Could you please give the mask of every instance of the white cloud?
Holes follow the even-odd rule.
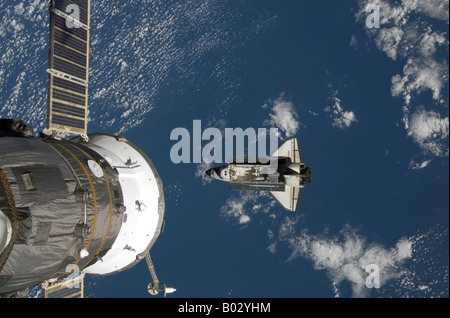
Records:
[[[368,14],[365,10],[369,4],[378,5],[380,9],[380,25],[391,23],[398,25],[403,25],[407,23],[410,14],[415,12],[423,14],[431,18],[447,21],[449,20],[449,0],[407,0],[397,1],[398,5],[391,5],[390,1],[382,0],[359,0],[359,10],[356,14],[357,20],[364,20]]]
[[[270,210],[276,203],[276,201],[272,199],[268,193],[263,192],[241,191],[236,197],[235,195],[228,199],[227,200],[225,205],[220,208],[220,214],[224,217],[229,218],[235,221],[239,224],[244,225],[248,224],[251,220],[252,216],[258,213],[262,213],[267,214]],[[266,197],[271,199],[269,202],[262,204],[260,198]]]
[[[266,108],[270,107],[272,112],[270,115],[270,119],[265,121],[265,124],[277,127],[277,128],[282,130],[285,133],[286,137],[290,137],[295,136],[299,128],[300,124],[298,120],[298,115],[295,110],[294,104],[286,99],[283,92],[278,99],[274,100],[270,100],[261,107]]]
[[[431,1],[403,0],[401,4],[394,6],[387,1],[379,0],[362,0],[360,3],[360,9],[356,15],[358,20],[362,20],[369,14],[364,11],[368,4],[374,4],[379,6],[380,10],[380,29],[367,29],[368,34],[374,38],[374,41],[378,49],[386,53],[391,59],[396,60],[398,54],[405,56],[413,56],[415,51],[421,51],[427,55],[434,50],[435,44],[442,45],[446,43],[445,38],[442,34],[433,31],[430,26],[419,25],[416,19],[410,19],[410,15],[415,12],[424,13],[429,17],[441,19],[445,16],[448,21],[448,0],[433,0]],[[447,11],[447,16],[444,15]]]
[[[388,57],[396,61],[398,47],[403,36],[404,32],[400,28],[396,27],[391,28],[386,28],[380,29],[375,39],[375,42],[379,50],[384,51]]]
[[[202,183],[204,186],[210,184],[214,179],[206,174],[206,171],[214,166],[213,165],[212,163],[207,163],[203,162],[201,163],[196,165],[196,168],[195,177],[197,177],[201,178],[202,182]]]
[[[426,111],[423,107],[419,107],[411,116],[405,118],[405,125],[407,129],[408,135],[412,137],[415,142],[425,151],[437,156],[448,156],[449,152],[448,146],[443,142],[449,135],[449,117],[442,118],[441,115],[433,111]]]
[[[406,105],[410,105],[413,93],[420,93],[429,89],[432,93],[432,98],[437,102],[443,102],[441,91],[448,80],[448,68],[447,66],[432,59],[423,59],[417,60],[412,58],[408,59],[403,69],[403,76],[398,74],[393,77],[391,81],[392,84],[391,89],[392,96],[403,96]]]
[[[403,274],[402,266],[404,262],[412,257],[412,242],[407,239],[401,239],[390,249],[376,243],[368,243],[366,239],[347,226],[342,229],[338,236],[331,238],[321,235],[312,235],[304,231],[298,234],[295,229],[298,219],[293,219],[286,217],[279,230],[278,242],[286,242],[292,251],[289,261],[301,256],[311,261],[315,269],[325,271],[332,282],[335,294],[339,295],[337,288],[344,281],[350,282],[352,289],[352,296],[357,297],[365,297],[369,295],[371,289],[366,287],[366,280],[369,275],[366,271],[366,266],[374,264],[378,266],[380,275],[380,286],[385,286],[386,282]],[[277,244],[271,243],[269,250],[275,253]]]
[[[438,47],[448,47],[448,41],[444,33],[434,30],[433,26],[423,21],[414,12],[420,12],[434,18],[441,17],[441,12],[448,12],[448,0],[441,1],[437,0],[422,1],[412,0],[404,0],[397,6],[392,6],[389,2],[380,0],[374,1],[362,0],[360,4],[360,10],[357,14],[358,21],[366,16],[365,7],[370,3],[378,4],[380,8],[380,29],[366,29],[367,33],[372,37],[378,49],[384,52],[389,57],[395,60],[399,55],[407,59],[403,71],[403,75],[398,74],[393,77],[391,91],[393,96],[404,96],[407,104],[409,104],[412,92],[420,93],[429,88],[433,94],[433,99],[438,100],[442,89],[448,80],[448,63],[439,61],[434,56]]]
[[[420,162],[416,162],[415,160],[411,159],[409,165],[409,169],[416,170],[422,169],[428,166],[431,162],[431,160],[427,160]]]
[[[423,12],[430,17],[446,21],[449,21],[449,1],[447,0],[409,0],[403,2],[408,2],[415,3],[419,12]]]
[[[240,224],[245,224],[250,221],[250,217],[247,210],[245,208],[246,205],[251,204],[255,202],[258,196],[256,192],[242,192],[238,198],[234,197],[226,200],[226,205],[221,207],[220,211],[221,215],[235,219]]]
[[[368,4],[380,5],[380,29],[365,29],[369,37],[373,39],[378,49],[394,60],[399,60],[404,62],[402,74],[395,74],[391,79],[391,95],[395,97],[402,97],[404,102],[403,109],[403,121],[408,134],[420,147],[424,153],[431,157],[423,160],[419,163],[412,160],[409,167],[413,169],[420,169],[428,166],[433,156],[448,156],[448,124],[448,115],[441,115],[434,105],[442,105],[443,113],[448,114],[448,84],[449,80],[448,65],[448,44],[449,0],[404,0],[393,3],[386,0],[359,0],[359,10],[356,14],[357,20],[363,23],[368,14],[365,10]],[[422,106],[411,115],[415,99],[420,96]],[[428,105],[433,105],[434,111],[427,110]],[[429,103],[424,102],[424,98],[428,98],[428,93],[430,94]]]
[[[427,230],[417,232],[417,234],[399,239],[392,247],[388,248],[376,242],[370,242],[347,224],[337,235],[330,235],[327,230],[317,235],[309,234],[300,216],[284,218],[276,234],[272,229],[267,231],[269,242],[267,249],[272,253],[277,253],[277,249],[284,252],[280,245],[286,245],[291,253],[287,261],[293,261],[300,257],[311,262],[315,269],[324,271],[330,280],[330,287],[335,297],[345,296],[345,289],[341,289],[341,283],[350,283],[353,297],[362,297],[373,296],[371,288],[367,288],[366,283],[369,274],[366,270],[367,265],[374,264],[378,266],[380,277],[380,288],[376,290],[375,297],[448,297],[449,268],[448,263],[448,228],[443,225],[438,225]]]
[[[448,251],[449,233],[448,226],[442,225],[437,225],[425,231],[419,231],[414,235],[408,238],[408,241],[412,243],[412,256],[402,270],[406,273],[397,279],[393,280],[386,286],[380,290],[380,297],[429,298],[448,298],[449,290],[449,274]]]
[[[428,28],[428,32],[422,34],[419,45],[419,49],[422,55],[425,56],[429,56],[433,55],[436,51],[438,46],[445,45],[446,41],[446,39],[444,35],[440,33],[434,32],[431,31],[431,28]]]
[[[25,10],[24,11],[23,3],[21,3],[15,6],[14,7],[14,13],[18,15],[19,15],[23,14]]]
[[[338,91],[334,90],[333,95],[329,98],[333,103],[333,104],[324,108],[325,112],[329,113],[330,117],[332,120],[332,125],[339,128],[344,129],[349,127],[355,122],[357,122],[357,119],[353,111],[345,111],[342,105],[341,106],[342,101],[337,97]]]

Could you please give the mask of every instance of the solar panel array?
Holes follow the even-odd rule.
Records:
[[[51,132],[86,135],[87,133],[89,58],[89,48],[90,0],[52,0],[50,10],[49,68],[47,129]]]
[[[41,294],[42,298],[84,298],[84,274],[78,275],[71,274],[65,279],[50,283],[47,281],[42,284],[42,292]]]

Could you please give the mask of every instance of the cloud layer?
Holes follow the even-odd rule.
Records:
[[[269,248],[272,253],[276,253],[276,244],[286,243],[292,251],[288,262],[300,257],[311,261],[315,269],[324,270],[331,281],[334,288],[336,297],[340,296],[338,286],[345,281],[351,283],[352,297],[366,297],[370,295],[371,288],[367,285],[369,274],[366,270],[368,266],[376,265],[379,270],[379,277],[380,287],[390,280],[398,277],[404,273],[402,266],[406,260],[411,258],[412,252],[412,244],[407,238],[401,239],[390,249],[376,243],[370,243],[349,226],[345,226],[336,237],[327,237],[323,235],[312,235],[305,231],[298,233],[296,227],[299,219],[286,217],[279,229],[278,237],[269,231],[269,238],[276,238]]]
[[[224,217],[228,219],[241,225],[247,225],[251,220],[254,215],[258,213],[268,214],[270,210],[276,203],[276,201],[272,199],[268,193],[264,192],[257,192],[246,191],[233,194],[220,209],[220,214]],[[263,198],[269,199],[269,201],[263,203]]]
[[[449,137],[449,118],[442,118],[440,114],[439,114],[434,111],[426,111],[423,107],[419,107],[412,115],[406,118],[405,126],[409,136],[411,136],[421,148],[436,156],[449,156],[448,149],[441,141]]]
[[[213,165],[212,163],[207,163],[203,162],[201,163],[196,165],[195,177],[197,177],[201,179],[204,186],[210,184],[214,179],[206,174],[206,171],[214,166]]]
[[[280,129],[284,133],[287,138],[294,137],[297,133],[300,126],[300,122],[298,120],[298,115],[294,107],[294,104],[285,97],[283,92],[278,99],[272,100],[268,100],[261,108],[270,108],[271,112],[269,116],[269,119],[265,121],[265,124]]]
[[[255,18],[245,17],[239,13],[249,6],[245,3],[230,6],[228,2],[219,0],[204,1],[188,0],[180,2],[151,0],[147,1],[135,0],[124,1],[110,0],[106,1],[92,1],[89,105],[90,130],[99,130],[114,133],[123,133],[145,122],[150,112],[161,104],[160,98],[166,94],[183,97],[187,93],[198,90],[206,83],[217,89],[217,111],[214,115],[224,116],[238,97],[236,90],[241,81],[229,72],[243,59],[238,49],[244,48],[247,41],[272,25],[276,18],[265,12],[257,12]],[[0,112],[2,116],[22,118],[37,131],[44,129],[47,92],[46,76],[48,43],[48,0],[27,1],[11,0],[0,2]],[[202,63],[205,55],[209,56],[211,63]]]
[[[422,163],[411,163],[409,168],[418,169],[426,167],[434,156],[448,156],[448,105],[449,101],[448,88],[449,77],[448,68],[448,44],[449,0],[404,0],[393,3],[387,0],[359,0],[359,10],[356,15],[358,21],[363,23],[367,14],[365,10],[369,4],[378,5],[380,10],[380,29],[373,29],[365,28],[369,37],[373,40],[377,48],[393,60],[398,60],[404,62],[402,74],[395,74],[391,80],[391,96],[403,98],[403,121],[408,134],[421,149],[427,157]],[[423,101],[423,97],[427,98],[430,96],[428,103]],[[420,96],[422,101],[415,102]]]
[[[332,125],[341,129],[344,129],[349,127],[354,123],[358,121],[353,111],[345,111],[342,105],[342,102],[337,96],[339,92],[338,90],[334,90],[330,98],[332,105],[324,107],[324,111],[329,114],[329,115],[332,120]]]

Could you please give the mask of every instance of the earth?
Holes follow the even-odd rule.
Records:
[[[175,297],[187,298],[208,297],[215,298],[238,297],[300,298],[367,297],[397,298],[449,297],[449,72],[448,0],[402,1],[376,0],[334,1],[243,0],[127,1],[92,1],[89,100],[89,131],[123,135],[149,155],[163,180],[166,204],[164,229],[151,253],[160,282],[176,288]],[[294,137],[298,139],[302,161],[312,167],[312,183],[302,189],[296,213],[284,211],[266,192],[231,192],[227,184],[213,181],[204,172],[216,163],[173,163],[169,154],[176,142],[169,137],[175,128],[185,128],[192,133],[194,120],[201,120],[202,128],[278,129],[279,142]],[[0,118],[21,118],[38,132],[45,128],[48,54],[48,0],[11,0],[0,2]],[[133,268],[114,276],[86,278],[85,297],[150,297],[146,285],[152,280],[144,261]]]

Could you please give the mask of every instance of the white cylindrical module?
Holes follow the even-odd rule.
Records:
[[[154,166],[148,157],[141,150],[124,138],[101,134],[89,135],[89,142],[82,144],[100,155],[117,171],[124,204],[122,208],[124,213],[122,225],[118,235],[110,250],[95,263],[84,269],[87,275],[108,275],[130,267],[142,259],[149,250],[160,233],[164,212],[164,199],[162,182]],[[95,174],[97,169],[95,164],[88,164]]]
[[[160,234],[164,216],[164,198],[162,182],[151,160],[136,146],[123,137],[99,134],[90,135],[88,143],[79,137],[69,140],[57,140],[49,138],[34,138],[0,127],[0,276],[9,278],[0,282],[0,295],[18,292],[47,280],[66,275],[77,269],[88,275],[110,275],[129,269],[145,258]]]

